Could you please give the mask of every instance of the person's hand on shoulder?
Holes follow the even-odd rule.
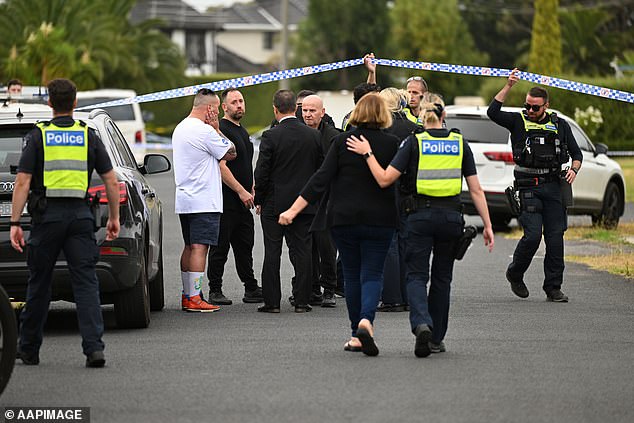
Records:
[[[346,143],[347,149],[359,155],[363,155],[371,152],[371,147],[367,139],[362,135],[359,138],[354,135],[350,135],[352,136],[348,137]]]

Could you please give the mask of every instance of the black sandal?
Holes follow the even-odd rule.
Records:
[[[344,351],[353,352],[360,352],[362,351],[362,347],[358,346],[354,346],[350,344],[350,341],[348,341],[344,346]]]
[[[370,334],[368,330],[364,328],[359,328],[356,333],[356,337],[360,340],[361,344],[361,350],[365,355],[372,356],[376,356],[379,354],[379,350],[373,338]]]

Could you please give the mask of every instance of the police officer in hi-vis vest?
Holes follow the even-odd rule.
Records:
[[[450,299],[450,291],[457,244],[463,233],[464,223],[460,198],[463,175],[466,180],[474,204],[484,224],[483,235],[485,244],[492,250],[495,241],[484,192],[480,185],[473,156],[468,144],[458,130],[442,128],[445,115],[443,100],[437,95],[428,95],[430,102],[422,104],[419,117],[425,129],[405,139],[387,169],[383,169],[372,155],[370,146],[363,138],[349,137],[347,143],[349,149],[366,157],[369,168],[381,187],[388,187],[401,176],[401,191],[406,190],[412,194],[403,200],[401,206],[408,213],[406,249],[405,257],[407,294],[410,307],[410,327],[416,338],[414,352],[417,357],[425,357],[432,353],[445,352],[444,339],[447,329]],[[426,283],[431,279],[428,296]]]
[[[99,288],[95,267],[99,254],[94,234],[95,222],[87,198],[87,191],[92,171],[96,170],[104,182],[109,208],[106,240],[114,240],[119,234],[119,199],[118,181],[103,143],[93,129],[87,127],[84,122],[73,119],[73,111],[76,106],[76,88],[72,80],[56,79],[48,82],[49,105],[53,110],[53,120],[42,122],[25,136],[13,194],[10,239],[13,248],[22,253],[25,246],[21,215],[28,198],[28,210],[31,215],[31,232],[28,240],[27,261],[29,272],[26,305],[20,316],[20,336],[17,356],[27,365],[39,365],[39,352],[51,296],[52,273],[60,251],[64,252],[72,285],[83,349],[87,367],[103,367],[105,363],[102,337],[104,329],[100,305]]]
[[[524,106],[525,110],[521,113],[505,112],[501,110],[502,105],[512,87],[519,79],[517,75],[519,69],[513,69],[506,84],[495,97],[489,107],[487,113],[491,120],[510,131],[513,155],[516,164],[514,172],[515,184],[519,191],[521,211],[518,219],[524,231],[524,235],[518,243],[513,256],[513,260],[506,270],[506,278],[510,282],[513,293],[522,298],[528,297],[529,293],[523,278],[539,246],[543,233],[546,249],[544,264],[544,280],[543,287],[548,301],[559,302],[568,302],[568,297],[561,292],[564,268],[564,233],[567,228],[567,217],[566,208],[562,196],[562,186],[571,195],[571,187],[581,166],[583,156],[566,121],[547,111],[549,105],[548,92],[540,87],[533,87],[527,93]],[[572,166],[562,172],[561,165],[567,162],[572,157]]]

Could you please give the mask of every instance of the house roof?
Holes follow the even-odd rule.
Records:
[[[228,29],[238,29],[242,28],[247,29],[273,29],[277,30],[281,29],[282,22],[281,11],[281,0],[256,0],[249,3],[237,3],[227,8],[221,9],[224,14],[223,19],[223,28]],[[296,25],[307,16],[308,10],[308,0],[288,0],[288,22],[290,29],[295,29]]]
[[[217,47],[217,72],[222,73],[233,73],[256,74],[277,70],[271,66],[256,64],[234,53],[219,45]]]
[[[181,0],[138,0],[130,14],[130,21],[136,23],[151,19],[160,19],[164,21],[169,28],[190,29],[218,29],[224,20],[224,12],[221,10],[208,14],[201,13]]]

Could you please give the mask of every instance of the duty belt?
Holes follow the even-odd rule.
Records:
[[[559,176],[556,174],[549,174],[549,175],[530,177],[529,176],[517,177],[515,178],[515,182],[517,187],[523,187],[536,186],[541,185],[546,183],[559,181]]]
[[[462,204],[458,202],[445,198],[440,197],[436,198],[430,197],[414,196],[414,202],[416,210],[419,210],[425,208],[440,208],[452,210],[462,212]]]
[[[557,169],[545,168],[533,168],[516,165],[514,169],[515,172],[517,172],[539,175],[549,174],[557,171]]]

